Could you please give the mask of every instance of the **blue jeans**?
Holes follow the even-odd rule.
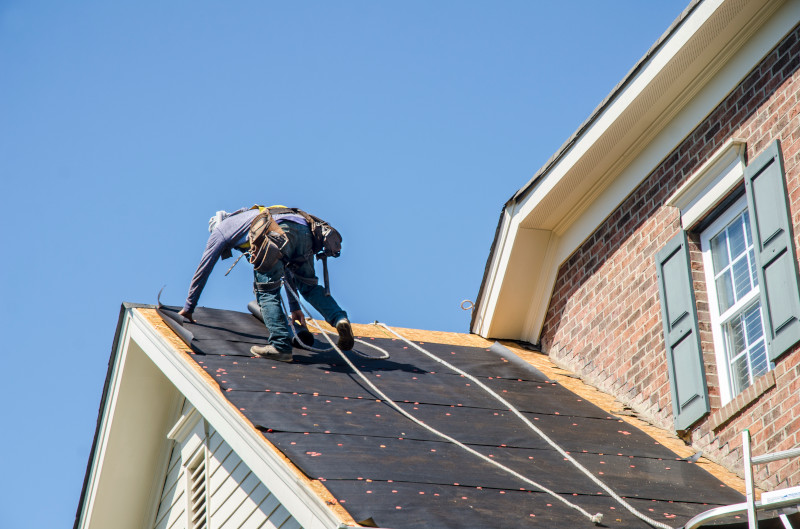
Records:
[[[313,285],[296,279],[294,283],[299,292],[325,319],[329,324],[334,325],[341,319],[348,316],[331,295],[326,295],[323,286],[319,285],[315,274],[311,232],[308,226],[286,221],[279,224],[286,234],[288,241],[282,250],[285,261],[290,262],[305,256],[305,259],[290,266],[290,271],[296,275],[317,282]],[[266,326],[270,332],[269,342],[281,353],[292,351],[292,335],[288,326],[288,321],[280,300],[280,287],[267,291],[255,291],[256,297]],[[258,283],[271,283],[278,282],[285,276],[285,263],[279,260],[274,266],[264,273],[254,271],[254,280]],[[291,301],[290,307],[294,301],[291,294],[287,293]]]

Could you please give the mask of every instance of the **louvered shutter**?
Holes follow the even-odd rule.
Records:
[[[674,421],[676,430],[685,430],[709,411],[708,393],[699,336],[699,330],[686,235],[682,230],[678,235],[672,238],[656,256],[656,261],[670,385],[672,397]]]
[[[745,169],[745,178],[748,206],[750,213],[762,307],[762,312],[770,360],[776,359],[800,340],[800,289],[798,285],[797,263],[792,238],[791,219],[784,175],[783,164],[779,140],[774,142]]]

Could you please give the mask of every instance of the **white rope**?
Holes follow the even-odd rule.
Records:
[[[320,326],[315,320],[310,318],[310,313],[294,290],[287,285],[287,289],[305,311],[310,320],[332,346],[324,350],[311,349],[311,350],[325,352],[335,350],[354,372],[384,401],[400,413],[418,425],[440,437],[449,441],[470,453],[552,496],[566,505],[578,511],[596,524],[601,524],[603,513],[592,515],[579,506],[570,502],[555,492],[465,445],[456,439],[426,424],[402,408],[369,380],[347,357],[330,338],[329,333]],[[455,371],[475,383],[506,407],[546,442],[632,514],[641,520],[660,529],[674,529],[670,526],[652,519],[640,512],[582,465],[529,420],[514,406],[475,377],[424,349],[401,335],[385,324],[376,321],[375,323],[435,361]],[[356,341],[384,352],[388,356],[388,352],[367,342],[357,339]],[[359,353],[364,358],[373,358],[363,354]]]
[[[390,353],[384,349],[373,344],[356,338],[355,342],[359,343],[377,350],[381,352],[383,356],[371,356],[357,350],[353,349],[354,353],[368,360],[384,360],[390,358]],[[290,322],[289,326],[294,337],[302,344],[301,348],[314,352],[323,353],[333,351],[332,347],[323,349],[304,344],[299,338],[294,325]],[[289,291],[305,311],[309,321],[313,321],[319,329],[319,326],[311,316],[309,311],[302,303],[297,293],[291,287],[288,283],[282,281],[287,291]],[[279,296],[280,301],[285,314],[289,314],[284,303],[283,297]]]
[[[572,503],[555,492],[464,444],[452,437],[426,424],[402,408],[398,404],[379,389],[362,373],[338,347],[330,337],[328,332],[321,327],[313,318],[312,323],[324,335],[326,339],[347,364],[381,399],[407,418],[421,427],[454,444],[481,459],[495,466],[528,484],[546,493],[582,514],[594,523],[599,524],[602,520],[602,513],[593,515],[588,512],[578,505]],[[299,297],[291,288],[286,288],[295,298],[302,308],[306,309]],[[392,332],[394,331],[381,324]]]
[[[418,425],[440,437],[458,446],[485,461],[495,466],[528,484],[547,493],[568,506],[578,511],[595,523],[600,523],[602,519],[602,513],[592,515],[581,507],[570,502],[555,492],[515,471],[462,443],[456,439],[428,425],[405,410],[373,384],[344,354],[334,343],[327,332],[314,321],[315,326],[323,333],[325,337],[355,373],[384,401],[400,413]]]
[[[652,519],[640,512],[627,502],[602,481],[596,477],[529,420],[511,404],[502,397],[473,376],[444,360],[439,358],[421,347],[405,338],[383,323],[377,322],[376,323],[419,351],[441,364],[457,372],[478,385],[506,407],[519,418],[531,429],[594,482],[631,513],[643,521],[661,529],[672,529],[672,527]]]

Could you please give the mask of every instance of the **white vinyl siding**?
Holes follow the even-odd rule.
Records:
[[[208,452],[206,475],[208,491],[207,507],[209,513],[209,529],[303,529],[297,522],[213,428],[209,428],[207,448]],[[154,529],[189,529],[187,525],[185,488],[188,481],[185,474],[186,465],[181,463],[181,443],[174,443],[156,519]]]
[[[172,452],[159,507],[154,529],[186,529],[186,517],[184,516],[186,503],[185,499],[184,474],[184,470],[181,464],[180,448],[177,444],[173,449]]]

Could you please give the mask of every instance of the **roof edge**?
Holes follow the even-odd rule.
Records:
[[[562,158],[584,133],[625,89],[644,66],[661,48],[669,37],[674,34],[695,9],[703,0],[693,0],[672,23],[669,27],[656,41],[623,78],[611,91],[592,112],[589,116],[578,128],[547,161],[524,186],[523,186],[507,201],[507,205],[515,202],[526,195],[535,184]]]
[[[119,347],[119,343],[125,314],[128,309],[133,308],[134,304],[123,302],[120,307],[117,324],[112,344],[111,353],[109,358],[106,377],[100,401],[95,432],[87,463],[86,470],[77,508],[73,529],[78,529],[85,503],[89,480],[98,445],[98,442],[103,419],[103,411],[106,407],[113,370]]]
[[[478,312],[472,323],[472,332],[497,338],[517,338],[536,343],[540,342],[543,323],[558,268],[591,233],[680,142],[725,96],[782,37],[794,25],[793,18],[780,18],[780,12],[797,13],[796,2],[760,0],[693,0],[669,28],[572,136],[536,174],[533,178],[506,202],[504,211],[513,217],[510,226],[493,240],[475,308]],[[525,284],[511,292],[501,293],[505,274],[512,265],[517,270],[524,255],[536,251],[550,260],[543,275],[528,278]],[[586,175],[586,159],[599,154],[603,139],[626,135],[626,126],[634,121],[648,134],[623,137],[625,142],[616,142],[614,155],[607,155],[594,173]],[[506,300],[523,296],[531,302],[527,312],[512,322],[498,320],[496,315],[501,295]],[[681,65],[690,59],[692,69],[707,72],[703,77],[691,77],[691,94],[683,82],[658,77]],[[520,251],[515,237],[526,230],[550,232],[552,236],[546,244],[533,243],[528,236],[521,239],[525,252]],[[661,97],[658,108],[636,106],[639,97]],[[749,33],[739,38],[743,26],[749,27]],[[508,246],[504,232],[514,242]],[[710,42],[716,52],[708,51]],[[648,119],[658,113],[656,121]],[[726,31],[718,30],[720,23]]]
[[[323,496],[321,489],[310,480],[301,478],[289,461],[277,449],[269,450],[272,445],[232,403],[225,398],[216,382],[189,357],[191,350],[162,320],[151,305],[132,311],[133,330],[145,334],[139,338],[152,342],[154,351],[147,351],[144,345],[140,345],[156,366],[192,404],[206,421],[214,427],[251,470],[269,489],[303,527],[336,527],[349,519],[335,507],[339,504],[329,504]],[[270,474],[269,479],[264,479],[264,474]]]
[[[647,62],[659,51],[669,37],[673,35],[703,0],[692,0],[689,4],[623,78],[600,103],[590,115],[533,176],[529,181],[512,195],[506,202],[501,211],[485,267],[475,304],[473,308],[470,324],[470,331],[478,334],[478,316],[484,307],[487,284],[493,264],[497,256],[498,245],[501,235],[504,216],[507,210],[527,195],[546,174],[561,160],[578,140],[591,126],[642,69]]]

